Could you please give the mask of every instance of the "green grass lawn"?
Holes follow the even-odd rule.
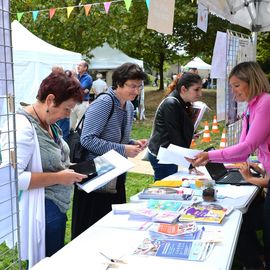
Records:
[[[145,96],[146,120],[142,121],[135,121],[133,126],[132,133],[132,138],[136,139],[145,138],[149,138],[151,133],[152,125],[155,112],[158,105],[164,96],[164,92],[155,90],[153,87],[146,87]],[[128,173],[127,178],[126,186],[127,196],[128,200],[133,195],[139,192],[145,187],[149,186],[149,184],[153,182],[153,178],[151,176],[142,174],[134,173]],[[199,130],[204,128],[204,121],[208,121],[210,130],[213,119],[213,117],[216,113],[215,105],[216,103],[216,90],[203,90],[203,96],[202,100],[212,109],[210,111],[206,112],[201,123]],[[211,143],[201,143],[202,134],[196,141],[196,149],[203,149],[208,147],[211,145],[219,148],[220,139],[222,130],[224,125],[223,123],[219,123],[219,127],[220,133],[215,135],[211,134]],[[10,252],[13,254],[8,253],[8,250],[3,243],[0,247],[0,269],[5,269],[14,259],[14,251]],[[68,217],[65,241],[67,244],[71,238],[71,208],[67,213]],[[232,268],[235,270],[241,269],[236,265]],[[15,267],[16,268],[8,268],[11,269],[19,269]]]

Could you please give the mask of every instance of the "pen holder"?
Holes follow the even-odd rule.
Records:
[[[204,188],[203,186],[202,196],[203,200],[207,202],[211,202],[216,201],[216,197],[215,182],[213,180],[209,180],[204,182]]]

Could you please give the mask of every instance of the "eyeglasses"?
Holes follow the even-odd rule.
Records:
[[[129,88],[133,90],[139,89],[137,90],[142,90],[143,86],[143,85],[129,84],[125,83],[124,85],[125,85]]]

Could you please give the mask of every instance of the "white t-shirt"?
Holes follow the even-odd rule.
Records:
[[[96,79],[98,80],[93,81],[92,88],[93,88],[96,95],[101,94],[99,93],[105,92],[108,87],[106,83],[106,82],[101,79]]]

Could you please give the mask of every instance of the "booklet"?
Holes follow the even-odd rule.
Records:
[[[200,101],[195,101],[197,102],[192,103],[191,112],[192,110],[192,121],[194,124],[194,129],[195,131],[198,127],[201,121],[206,110],[206,109],[210,109],[209,108],[204,102]]]
[[[134,164],[126,158],[124,157],[114,150],[111,150],[99,157],[94,159],[97,172],[97,176],[82,184],[81,183],[77,183],[77,184],[80,188],[88,193],[99,188],[103,186],[109,182],[123,173],[124,173],[134,166]]]
[[[193,195],[193,190],[189,188],[180,187],[180,188],[157,187],[156,187],[148,187],[150,188],[145,188],[142,192],[137,195],[141,199],[149,199],[170,200],[191,200]]]
[[[218,209],[206,206],[189,206],[183,210],[179,218],[179,221],[193,221],[197,222],[214,223],[221,223],[226,214],[227,209]]]
[[[74,170],[75,172],[88,175],[88,177],[84,179],[79,184],[83,184],[93,179],[98,176],[100,176],[110,171],[115,168],[115,166],[103,156],[98,156],[92,160],[80,162],[72,165],[69,168]]]
[[[165,257],[179,259],[199,261],[203,261],[209,254],[214,247],[214,243],[203,241],[197,240],[191,241],[187,240],[176,240],[166,239],[168,240],[160,239],[153,239],[145,238],[142,243],[134,252],[135,255],[145,255]]]
[[[185,240],[190,240],[201,239],[201,237],[204,231],[204,227],[199,229],[195,222],[184,222],[186,223],[173,224],[159,223],[155,223],[150,227],[149,232],[151,239],[166,239]]]
[[[176,212],[180,210],[182,206],[182,202],[181,201],[169,200],[160,200],[150,199],[147,203],[147,208],[159,211],[172,211]]]

